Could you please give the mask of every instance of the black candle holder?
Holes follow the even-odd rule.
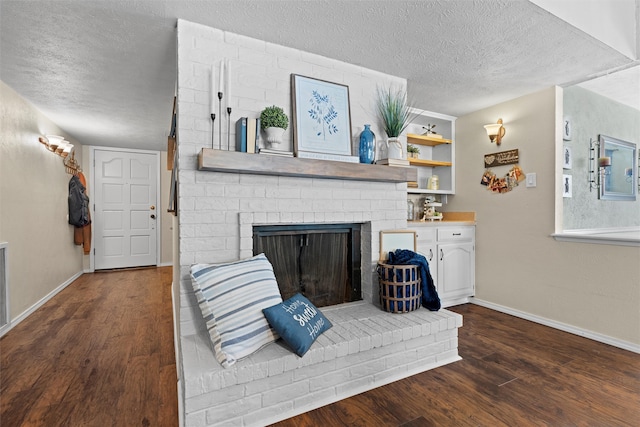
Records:
[[[229,150],[230,148],[230,139],[231,119],[231,115],[232,109],[231,107],[227,107],[227,115],[228,113],[227,119],[228,123],[227,130],[227,145]]]
[[[211,113],[212,126],[211,131],[211,148],[214,149],[214,141],[215,125],[215,121],[216,115],[213,113]]]
[[[222,112],[221,114],[222,109],[222,106],[223,92],[218,92],[219,106],[219,117],[223,118],[222,117]],[[221,150],[222,132],[222,119],[221,119],[219,127],[219,142],[220,148]],[[227,149],[228,151],[228,146]]]

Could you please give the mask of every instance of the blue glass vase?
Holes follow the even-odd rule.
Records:
[[[375,144],[376,146],[375,134],[371,130],[369,124],[364,124],[364,130],[360,133],[359,154],[359,159],[360,163],[369,164],[374,163],[375,159]]]

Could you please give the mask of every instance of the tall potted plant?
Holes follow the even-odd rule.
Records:
[[[272,147],[281,143],[284,132],[288,127],[289,121],[287,116],[281,107],[273,105],[274,106],[267,107],[261,112],[260,119],[260,123],[261,129],[265,131],[266,135],[266,140]]]
[[[388,158],[403,158],[403,152],[402,145],[398,138],[410,123],[414,120],[417,114],[411,114],[411,108],[407,102],[407,93],[400,88],[396,89],[389,88],[378,88],[377,99],[377,110],[383,122],[385,132],[388,138],[387,140]]]

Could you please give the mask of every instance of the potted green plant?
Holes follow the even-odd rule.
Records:
[[[388,158],[403,158],[402,145],[398,139],[400,135],[415,118],[418,115],[411,112],[411,107],[407,102],[407,92],[401,88],[395,89],[390,87],[386,88],[378,88],[377,97],[377,109],[383,123],[385,132],[387,136]]]
[[[289,121],[287,116],[282,108],[274,105],[265,108],[261,113],[260,118],[260,123],[261,129],[265,131],[266,135],[266,140],[271,146],[279,144],[282,142],[282,136],[284,132],[288,127]]]
[[[407,153],[408,157],[413,158],[418,158],[418,156],[420,152],[420,148],[416,146],[409,144],[407,144]]]

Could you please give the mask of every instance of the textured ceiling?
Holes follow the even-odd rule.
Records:
[[[554,85],[577,83],[613,70],[624,69],[638,63],[526,0],[368,1],[317,0],[313,1],[60,1],[0,1],[0,79],[35,105],[63,129],[83,144],[158,149],[165,148],[176,78],[175,25],[179,18],[314,53],[406,78],[410,96],[418,108],[458,116]]]

